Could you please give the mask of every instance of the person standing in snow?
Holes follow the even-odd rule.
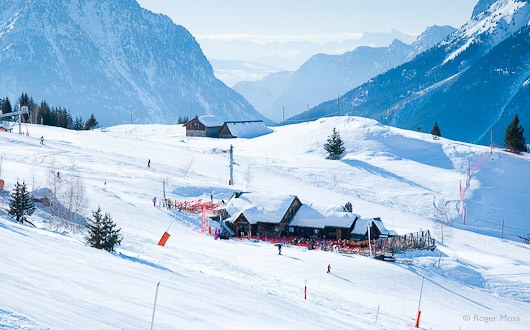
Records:
[[[41,145],[45,144],[42,142],[44,142],[44,138],[45,137],[41,136],[40,143]]]
[[[150,165],[150,159],[148,159],[148,163],[147,166],[149,169]]]
[[[154,197],[153,200],[154,207],[156,207],[156,197]]]
[[[327,271],[327,273],[330,273],[331,268],[330,265],[331,264],[328,264]]]
[[[278,254],[281,255],[281,244],[278,244]]]

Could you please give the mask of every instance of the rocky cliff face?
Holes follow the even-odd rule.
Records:
[[[25,91],[37,101],[45,99],[48,103],[68,108],[75,115],[80,114],[86,118],[93,112],[101,124],[108,125],[129,122],[132,110],[134,123],[175,123],[179,115],[214,114],[225,119],[263,119],[245,99],[215,78],[211,67],[194,38],[184,27],[175,24],[166,16],[152,13],[142,8],[133,0],[0,0],[0,89],[2,94],[15,98]]]

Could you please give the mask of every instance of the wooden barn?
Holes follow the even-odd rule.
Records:
[[[228,121],[224,123],[219,132],[219,138],[251,138],[267,134],[273,131],[269,128],[268,128],[262,120],[256,120],[254,121]]]
[[[228,227],[234,231],[237,236],[243,235],[247,236],[251,234],[257,236],[278,237],[287,235],[289,224],[299,208],[302,204],[296,196],[277,196],[263,195],[255,193],[239,193],[234,195],[228,202],[225,211],[229,218],[225,220]]]
[[[203,116],[196,116],[185,124],[182,126],[186,126],[186,136],[201,137],[208,137],[217,138],[220,130],[224,123],[216,117],[212,115],[205,115]]]
[[[355,222],[360,217],[355,214],[346,212],[334,213],[331,215],[325,216],[307,205],[302,205],[289,225],[289,233],[298,237],[326,239],[349,239]]]

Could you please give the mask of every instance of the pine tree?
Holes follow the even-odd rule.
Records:
[[[12,217],[17,221],[22,223],[26,222],[34,226],[34,224],[27,220],[27,216],[33,215],[35,209],[35,205],[28,191],[24,181],[21,185],[18,179],[13,192],[11,193],[10,206],[8,213]]]
[[[98,249],[102,249],[102,240],[104,236],[104,225],[100,207],[98,207],[97,211],[92,211],[92,219],[87,218],[87,222],[88,236],[85,237],[86,241],[88,242],[90,246]]]
[[[101,213],[101,209],[99,205],[97,210],[92,212],[92,219],[87,218],[88,222],[87,226],[88,230],[88,235],[84,238],[89,244],[91,246],[98,249],[102,249],[110,252],[114,252],[114,248],[121,243],[122,238],[120,236],[119,231],[122,229],[115,229],[116,226],[113,222],[111,216],[107,213],[103,216]]]
[[[351,202],[347,202],[343,208],[343,211],[346,212],[352,213],[352,211],[353,211]]]
[[[510,125],[507,128],[505,133],[504,142],[507,149],[516,151],[520,152],[524,151],[525,152],[527,151],[526,142],[524,136],[524,129],[519,124],[519,119],[517,114],[516,114]]]
[[[27,94],[23,92],[19,98],[19,105],[22,106],[28,106],[30,102],[30,99]]]
[[[337,160],[340,159],[345,150],[343,141],[341,140],[340,135],[336,129],[337,128],[333,128],[332,134],[328,137],[327,143],[324,146],[324,148],[328,153],[327,159]]]
[[[106,212],[104,219],[104,226],[105,240],[103,245],[103,249],[110,252],[114,252],[114,248],[121,243],[122,239],[119,233],[121,229],[120,228],[116,229],[116,224],[112,220],[111,216]]]
[[[81,117],[77,117],[76,115],[76,118],[73,124],[73,129],[78,131],[83,129],[83,122]]]
[[[85,130],[90,130],[98,127],[99,124],[95,118],[94,114],[92,113],[89,119],[86,121],[85,126]]]
[[[2,114],[11,113],[12,111],[12,107],[8,97],[7,97],[3,100],[2,104],[1,109]]]
[[[431,131],[431,134],[434,136],[432,137],[438,138],[436,137],[441,137],[441,132],[439,127],[437,123],[436,121]]]

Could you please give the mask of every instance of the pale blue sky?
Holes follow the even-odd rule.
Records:
[[[271,36],[294,35],[335,35],[340,33],[387,32],[394,28],[406,33],[419,34],[429,25],[451,25],[458,28],[469,19],[477,0],[310,0],[269,0],[265,1],[235,0],[138,0],[141,6],[155,12],[167,14],[176,23],[184,26],[197,37],[216,35],[267,35]]]

